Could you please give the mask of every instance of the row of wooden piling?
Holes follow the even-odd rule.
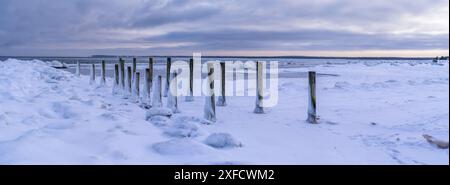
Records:
[[[170,84],[170,81],[177,82],[171,79],[177,78],[177,74],[171,72],[172,59],[169,56],[166,63],[166,79],[164,92],[161,92],[162,76],[158,75],[156,79],[156,87],[160,87],[154,90],[160,92],[153,92],[153,97],[150,97],[153,85],[153,68],[154,62],[153,58],[149,58],[148,65],[145,69],[144,82],[144,90],[142,99],[150,107],[162,107],[162,96],[167,97],[170,88],[177,88],[177,84]],[[140,72],[137,71],[137,59],[133,57],[132,65],[126,67],[127,77],[127,87],[125,84],[125,61],[120,57],[119,63],[114,65],[114,85],[113,90],[116,95],[120,91],[126,98],[130,97],[136,99],[133,101],[140,102],[141,100],[140,87]],[[214,65],[210,63],[207,64],[208,74],[208,82],[210,91],[205,100],[204,115],[205,119],[214,122],[216,121],[216,106],[226,106],[225,85],[225,62],[220,62],[221,72],[221,95],[218,97],[217,104],[214,92]],[[308,102],[307,121],[310,123],[317,123],[316,102],[316,72],[310,71],[308,74]],[[255,105],[254,113],[259,114],[264,114],[264,102],[263,91],[265,87],[264,78],[265,78],[264,69],[265,67],[262,62],[257,62],[256,68],[257,80],[256,102]],[[190,59],[189,64],[189,94],[186,98],[186,102],[193,101],[193,78],[194,64],[193,59]],[[101,62],[101,85],[106,85],[106,63],[103,59]],[[176,96],[171,98],[170,108],[175,112],[179,112],[178,107],[178,100]],[[91,64],[90,84],[95,84],[95,64]],[[76,70],[76,74],[80,76],[80,63],[77,61]],[[159,101],[153,102],[149,103],[151,98]]]

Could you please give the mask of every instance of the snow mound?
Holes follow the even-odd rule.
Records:
[[[8,60],[0,62],[0,99],[12,99],[19,100],[22,98],[31,98],[39,95],[44,94],[51,90],[56,90],[57,86],[53,87],[48,87],[49,85],[68,80],[71,75],[69,72],[64,71],[53,68],[49,66],[45,63],[41,61],[37,60],[28,61],[24,61],[13,59],[8,59]],[[12,91],[15,94],[11,94]]]
[[[211,151],[209,151],[208,147],[202,144],[189,139],[175,139],[164,142],[157,143],[153,145],[152,144],[152,149],[156,152],[162,155],[185,155],[189,156],[194,155],[206,154]]]
[[[146,118],[147,120],[155,116],[171,117],[173,113],[171,110],[172,109],[162,108],[152,108],[147,111]]]
[[[185,138],[188,137],[195,137],[200,135],[199,129],[195,122],[174,122],[170,125],[167,126],[169,127],[164,128],[164,134],[165,134],[171,137]]]
[[[67,65],[64,63],[59,61],[53,60],[55,61],[47,62],[48,65],[54,68],[62,68],[60,69],[64,68],[67,68]]]
[[[242,144],[232,137],[230,134],[226,133],[214,133],[209,136],[208,136],[204,142],[206,144],[212,147],[217,148],[227,148],[242,147]]]

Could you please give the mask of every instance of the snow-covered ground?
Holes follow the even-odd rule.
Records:
[[[146,120],[146,110],[129,100],[112,94],[112,79],[108,78],[106,87],[89,85],[89,76],[76,77],[69,72],[53,68],[40,61],[23,61],[11,59],[0,62],[0,164],[449,164],[449,149],[439,149],[429,144],[422,135],[427,134],[444,141],[449,140],[449,66],[447,61],[442,65],[391,62],[375,63],[324,64],[315,66],[282,68],[279,72],[301,74],[313,69],[320,74],[336,74],[332,75],[319,75],[317,81],[318,112],[321,124],[313,125],[305,123],[307,106],[307,80],[304,75],[279,79],[279,103],[264,114],[253,114],[255,97],[228,97],[226,107],[217,107],[217,122],[211,125],[202,124],[204,98],[197,96],[194,102],[179,101],[181,113],[167,120]]]

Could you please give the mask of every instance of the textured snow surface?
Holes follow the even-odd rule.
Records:
[[[391,62],[358,62],[346,64],[324,65],[305,67],[281,68],[280,73],[304,74],[311,69],[317,71],[317,104],[320,124],[313,125],[305,123],[307,106],[307,80],[304,75],[279,79],[279,103],[264,114],[253,114],[255,97],[227,97],[227,107],[216,107],[217,122],[211,123],[203,119],[204,97],[198,97],[192,102],[178,101],[181,113],[168,116],[165,108],[148,112],[130,100],[112,93],[113,79],[107,78],[107,86],[100,86],[99,77],[95,85],[89,85],[89,76],[78,77],[68,72],[50,67],[47,63],[39,61],[23,61],[10,59],[0,62],[0,164],[445,164],[449,163],[448,149],[440,149],[427,142],[422,136],[426,134],[447,142],[449,137],[449,66],[447,61],[443,65]]]

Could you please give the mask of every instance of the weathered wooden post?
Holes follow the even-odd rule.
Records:
[[[106,85],[106,63],[103,59],[101,62],[101,84],[102,86]]]
[[[150,74],[150,69],[148,68],[145,69],[144,84],[144,89],[142,97],[142,100],[144,104],[150,105],[150,101],[151,87],[152,84]]]
[[[161,108],[162,106],[162,92],[161,94],[162,88],[161,90],[162,82],[162,76],[160,75],[159,74],[156,80],[156,83],[154,83],[153,91],[152,102],[152,108]]]
[[[169,57],[167,58],[166,69],[166,81],[165,86],[164,97],[167,97],[167,95],[169,88],[170,75],[171,71],[170,73],[171,69],[170,71],[171,67],[171,58]]]
[[[225,73],[226,73],[225,68],[225,62],[220,62],[221,70],[221,93],[219,97],[218,98],[217,106],[225,106],[227,105],[225,95],[225,80],[226,82],[225,76],[226,78]]]
[[[167,103],[167,107],[172,110],[173,113],[180,113],[179,109],[178,108],[178,104],[177,81],[177,74],[178,73],[174,72],[172,74],[171,72],[170,88],[168,94]]]
[[[81,69],[80,63],[81,62],[77,61],[76,68],[76,76],[80,76],[80,67]]]
[[[136,74],[137,66],[137,58],[133,58],[132,65],[132,70],[134,76]]]
[[[134,85],[134,91],[133,93],[134,101],[138,103],[140,102],[140,72],[136,72],[135,74]]]
[[[194,74],[193,69],[194,71],[194,61],[195,60],[191,59],[189,61],[189,92],[188,96],[186,96],[185,100],[186,102],[190,102],[194,101],[193,92],[193,83],[194,79],[193,79]]]
[[[204,118],[209,121],[214,122],[216,122],[216,115],[215,104],[214,85],[214,64],[210,63],[207,64],[208,72],[208,84],[209,86],[208,93],[206,96],[204,110]]]
[[[125,62],[121,57],[120,59],[120,83],[122,84],[120,84],[123,94],[125,91]]]
[[[127,69],[127,92],[130,96],[132,92],[132,70],[131,66],[128,66]]]
[[[90,84],[93,85],[95,84],[95,64],[91,64],[90,77]]]
[[[119,64],[115,64],[114,67],[114,79],[113,90],[113,94],[118,94],[119,84]]]
[[[263,102],[264,96],[263,98],[264,82],[263,76],[264,71],[264,67],[265,67],[262,62],[257,62],[256,68],[257,76],[257,84],[256,101],[255,106],[254,113],[259,114],[264,114]]]
[[[309,85],[309,89],[308,93],[309,97],[308,96],[309,101],[309,105],[307,114],[308,114],[307,122],[314,124],[317,124],[316,105],[316,72],[313,71],[309,71],[308,73]]]
[[[149,59],[148,65],[149,73],[147,81],[149,82],[149,88],[148,86],[149,90],[148,88],[149,92],[150,92],[152,88],[153,78],[153,70],[154,60],[151,56]]]

